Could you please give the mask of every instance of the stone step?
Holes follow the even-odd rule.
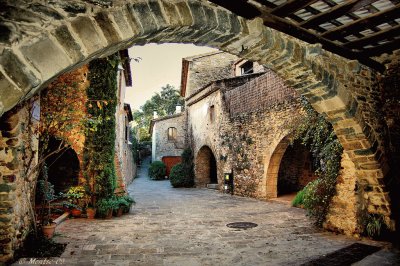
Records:
[[[215,189],[218,190],[219,188],[219,184],[207,184],[207,188],[211,189]]]

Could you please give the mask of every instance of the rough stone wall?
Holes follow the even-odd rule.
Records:
[[[398,233],[396,237],[400,242],[400,192],[400,144],[400,59],[398,59],[392,61],[387,67],[388,69],[384,75],[380,76],[378,80],[380,89],[382,93],[382,112],[384,115],[386,126],[385,135],[387,140],[386,143],[386,149],[389,154],[389,158],[390,171],[386,177],[387,183],[390,184],[389,189],[393,213],[392,214],[397,222],[396,227]]]
[[[36,134],[38,125],[38,121],[31,117],[33,109],[33,99],[23,105],[13,109],[0,118],[0,205],[0,265],[12,258],[15,249],[21,246],[32,222],[30,203],[32,199],[32,193],[36,179],[36,173],[34,167],[37,163],[38,145],[38,139]],[[39,104],[34,106],[39,109]]]
[[[324,227],[329,230],[339,232],[348,235],[359,233],[359,228],[357,219],[359,204],[356,191],[356,184],[357,180],[356,175],[356,170],[354,164],[346,153],[343,153],[341,163],[341,169],[337,180],[336,191],[336,195],[332,199],[329,211],[327,215]]]
[[[199,89],[216,80],[233,77],[234,75],[232,68],[233,63],[239,58],[231,54],[226,53],[218,51],[218,52],[209,53],[202,55],[187,58],[183,59],[189,61],[188,78],[188,82],[186,90],[186,97],[188,97]]]
[[[184,113],[177,114],[167,117],[154,120],[154,124],[152,134],[152,140],[154,152],[153,151],[152,160],[155,161],[161,161],[163,156],[180,156],[185,148],[186,122]],[[168,128],[172,127],[177,129],[177,136],[176,140],[168,140]]]
[[[210,85],[199,94],[194,97],[189,101],[186,102],[186,107],[188,135],[188,141],[194,153],[195,163],[195,172],[196,176],[195,181],[199,186],[204,186],[208,182],[206,177],[198,176],[199,173],[208,173],[208,160],[203,162],[198,160],[201,155],[200,149],[207,147],[210,149],[216,159],[218,180],[218,184],[222,185],[222,176],[223,172],[230,172],[230,166],[225,164],[223,160],[221,160],[221,156],[227,152],[226,148],[220,146],[219,141],[221,131],[229,126],[229,119],[223,111],[221,93],[214,85]],[[211,118],[210,112],[214,112]],[[207,169],[202,169],[202,167],[206,167]]]
[[[133,160],[133,156],[131,148],[128,143],[130,138],[129,137],[130,131],[126,128],[129,127],[128,114],[124,107],[125,107],[124,99],[125,101],[126,83],[125,76],[123,71],[118,71],[118,83],[117,98],[118,102],[115,115],[116,123],[115,157],[114,159],[115,163],[117,178],[117,186],[116,193],[125,193],[127,185],[131,183],[136,174],[137,167]]]
[[[239,116],[231,118],[231,126],[222,133],[223,137],[220,144],[228,148],[228,155],[227,161],[230,161],[232,166],[235,184],[235,193],[239,195],[254,197],[264,199],[268,197],[267,190],[274,190],[274,197],[276,197],[277,189],[277,180],[272,183],[268,182],[267,175],[268,163],[272,163],[271,159],[277,142],[278,142],[289,134],[291,130],[291,126],[296,122],[296,116],[301,114],[299,103],[293,101],[274,106],[268,110],[248,113],[244,113]],[[278,172],[275,173],[277,178]]]

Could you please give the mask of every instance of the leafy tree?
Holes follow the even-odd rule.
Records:
[[[184,101],[177,90],[171,85],[167,84],[166,86],[162,87],[160,93],[156,93],[152,96],[150,100],[147,100],[143,106],[141,106],[141,110],[134,111],[133,116],[134,120],[137,124],[139,135],[139,141],[145,141],[150,140],[150,135],[148,134],[150,123],[153,118],[153,113],[157,112],[158,116],[161,117],[174,114],[176,106],[179,105],[184,106]]]

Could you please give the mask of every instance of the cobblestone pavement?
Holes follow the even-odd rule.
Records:
[[[150,181],[146,175],[147,169],[143,166],[138,177],[129,188],[137,203],[127,215],[109,220],[70,219],[58,226],[56,241],[69,243],[61,259],[68,265],[214,265],[298,265],[349,245],[358,241],[352,238],[320,231],[314,228],[302,209],[292,208],[285,204],[232,196],[208,189],[173,189],[168,181]],[[259,226],[245,230],[229,228],[225,225],[234,222],[253,222]],[[379,265],[379,254],[372,256],[372,264],[358,262],[358,265]],[[383,257],[393,256],[393,252],[388,255]]]

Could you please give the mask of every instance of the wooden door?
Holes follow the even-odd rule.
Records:
[[[181,157],[179,156],[166,156],[162,158],[163,163],[166,165],[166,174],[168,177],[173,166],[181,162]]]

